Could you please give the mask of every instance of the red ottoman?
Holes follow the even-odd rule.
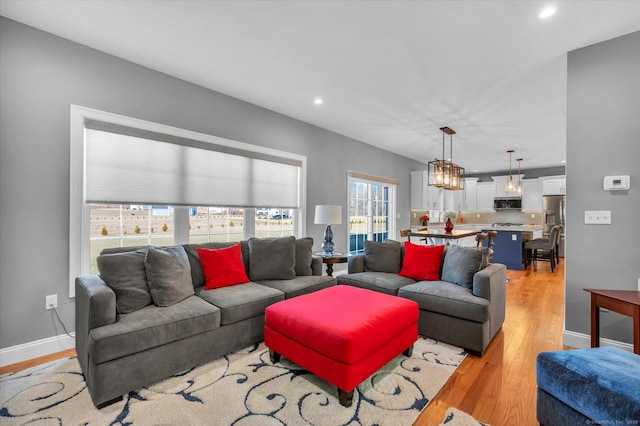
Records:
[[[269,306],[265,312],[265,344],[269,349],[272,363],[278,362],[281,355],[325,380],[337,386],[340,404],[348,408],[351,404],[355,387],[403,351],[406,356],[411,356],[412,349],[418,335],[417,323],[419,312],[418,304],[413,301],[355,287],[340,285],[279,302]]]

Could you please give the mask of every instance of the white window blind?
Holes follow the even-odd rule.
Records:
[[[85,200],[91,203],[98,203],[178,205],[222,205],[234,207],[259,207],[300,208],[299,189],[302,163],[298,160],[221,145],[91,120],[86,120],[85,127]]]

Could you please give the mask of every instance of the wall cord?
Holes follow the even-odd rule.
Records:
[[[53,309],[58,321],[62,326],[66,335],[70,337],[75,339],[75,336],[71,335],[67,330],[64,323],[62,321],[57,311],[57,308],[53,308]]]

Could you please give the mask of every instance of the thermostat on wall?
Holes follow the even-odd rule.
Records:
[[[622,175],[620,176],[604,176],[604,190],[610,190],[608,191],[617,190],[628,190],[630,187],[630,175]]]

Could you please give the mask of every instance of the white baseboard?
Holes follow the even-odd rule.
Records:
[[[590,335],[564,330],[563,337],[563,345],[575,348],[582,349],[591,347],[591,339]],[[608,339],[600,338],[600,347],[615,347],[629,352],[633,352],[633,345],[631,344]]]
[[[62,335],[56,336],[6,348],[0,349],[0,366],[5,366],[65,350],[75,348],[75,339],[65,334]]]

